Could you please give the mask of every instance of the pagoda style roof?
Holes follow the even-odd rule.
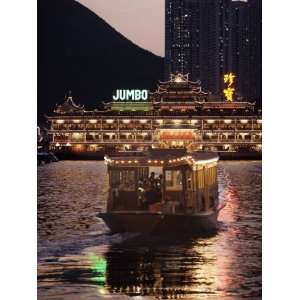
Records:
[[[200,81],[193,82],[189,80],[189,74],[184,74],[179,73],[175,74],[171,74],[169,82],[161,82],[160,80],[157,89],[154,93],[150,93],[150,98],[152,102],[156,104],[166,102],[182,103],[182,105],[187,105],[187,102],[192,103],[195,105],[199,105],[199,103],[205,102],[208,95],[208,93],[203,92],[201,86]]]
[[[69,95],[65,97],[63,104],[59,105],[56,105],[55,109],[54,110],[55,113],[62,114],[73,113],[84,112],[84,106],[82,106],[75,104],[71,95],[71,92],[69,92]]]
[[[156,91],[153,94],[175,93],[182,92],[190,92],[200,94],[207,94],[202,91],[200,81],[198,81],[194,82],[189,80],[189,74],[184,74],[178,73],[176,74],[171,74],[170,76],[170,80],[166,82],[159,81],[159,84]]]

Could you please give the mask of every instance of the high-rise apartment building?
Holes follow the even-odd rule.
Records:
[[[228,72],[236,73],[237,82],[236,89],[240,97],[257,100],[261,97],[261,0],[166,0],[165,51],[165,80],[169,79],[170,73],[190,73],[190,79],[194,81],[200,80],[203,89],[212,93],[221,94],[223,87],[223,75]]]
[[[226,0],[166,0],[166,25],[165,34],[166,38],[165,45],[165,78],[168,79],[171,73],[181,72],[190,74],[190,79],[195,81],[200,79],[203,89],[215,93],[221,92],[222,84],[222,75],[226,67],[226,62],[228,35],[228,30],[223,26],[226,22],[227,16],[227,8],[225,4]]]
[[[261,102],[262,88],[262,59],[261,22],[262,18],[261,11],[261,0],[231,0],[229,8],[229,21],[228,21],[230,30],[229,37],[228,62],[228,68],[237,75],[236,80],[236,89],[239,95],[246,98]]]

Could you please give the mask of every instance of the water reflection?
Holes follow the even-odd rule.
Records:
[[[261,164],[257,162],[227,162],[221,164],[219,169],[220,199],[226,201],[227,205],[220,215],[219,229],[217,235],[205,238],[154,237],[127,235],[107,235],[102,223],[95,225],[94,214],[99,201],[86,195],[76,201],[88,201],[93,209],[87,208],[81,213],[86,214],[88,210],[91,217],[86,219],[91,225],[87,228],[83,227],[71,233],[64,225],[59,225],[65,218],[63,213],[56,220],[52,229],[54,233],[50,240],[41,231],[39,245],[44,250],[40,252],[38,269],[39,299],[100,299],[104,298],[119,299],[129,296],[169,299],[238,299],[245,297],[258,300],[261,295]],[[71,168],[82,168],[83,175],[91,169],[102,174],[103,170],[95,169],[93,165],[74,162]],[[74,212],[73,223],[82,215]],[[84,203],[77,203],[75,206],[82,207]],[[97,183],[97,179],[93,179],[93,184]],[[43,224],[39,230],[44,231]],[[49,199],[55,199],[50,194]],[[52,201],[60,206],[59,202]]]

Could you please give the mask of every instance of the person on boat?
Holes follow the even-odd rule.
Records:
[[[139,207],[141,210],[148,210],[148,196],[150,188],[150,185],[147,179],[145,179],[141,187],[139,187],[140,192],[140,196]]]
[[[155,177],[155,173],[153,172],[151,172],[151,174],[149,178],[149,182],[152,188],[153,186],[154,188],[156,180]]]
[[[139,209],[143,209],[145,201],[145,192],[146,184],[145,180],[142,179],[144,178],[140,178],[138,182],[138,196],[137,205]]]

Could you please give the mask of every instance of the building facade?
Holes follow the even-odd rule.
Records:
[[[239,93],[240,99],[252,99],[261,102],[261,0],[166,0],[165,17],[165,79],[167,80],[172,72],[189,73],[192,81],[200,80],[204,90],[209,91],[214,94],[221,94],[223,87],[222,79],[224,74],[231,72],[235,73],[239,79],[237,83],[237,89]]]
[[[208,101],[209,95],[202,90],[199,82],[190,81],[187,75],[176,74],[171,76],[170,81],[160,82],[156,91],[150,94],[149,99],[145,101],[113,101],[105,104],[105,109],[90,111],[81,106],[76,105],[71,96],[66,97],[65,101],[56,107],[53,114],[47,117],[50,124],[50,148],[56,153],[96,153],[103,154],[119,150],[144,150],[150,148],[185,148],[189,151],[199,150],[214,151],[221,153],[233,153],[248,152],[261,154],[262,126],[261,115],[255,111],[254,103],[240,102]]]
[[[221,78],[226,70],[226,62],[228,39],[228,32],[226,25],[228,7],[225,0],[167,0],[165,10],[166,14],[165,33],[165,79],[169,79],[170,73],[189,73],[191,80],[195,81],[200,80],[204,90],[214,93],[220,93],[222,86]]]
[[[229,13],[228,18],[229,30],[228,69],[237,75],[236,87],[240,96],[248,99],[252,99],[258,102],[261,102],[262,92],[262,39],[261,33],[262,23],[262,14],[261,0],[230,1]]]

